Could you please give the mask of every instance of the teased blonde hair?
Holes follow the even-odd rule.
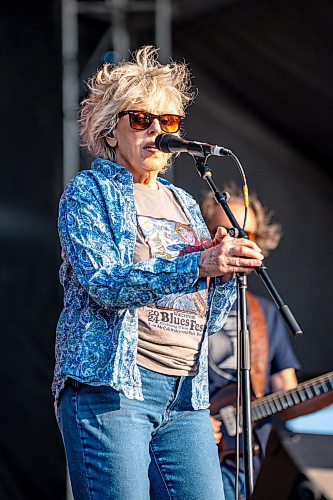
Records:
[[[133,61],[122,60],[119,64],[104,64],[102,68],[95,73],[87,83],[89,92],[87,98],[82,101],[80,113],[80,133],[82,140],[82,145],[86,147],[93,156],[109,159],[114,159],[114,152],[105,139],[107,132],[114,129],[117,124],[117,116],[120,111],[135,109],[137,104],[161,99],[173,106],[178,114],[184,114],[186,106],[195,98],[195,91],[191,89],[190,73],[185,63],[177,63],[172,61],[168,64],[162,65],[157,60],[158,50],[152,46],[143,46],[133,54]]]
[[[253,210],[256,220],[257,227],[256,232],[256,242],[262,250],[264,255],[267,256],[269,252],[277,247],[280,241],[282,234],[281,225],[276,223],[272,223],[273,212],[263,205],[257,197],[256,193],[251,193],[249,196],[249,208]],[[204,197],[201,207],[202,214],[207,224],[215,212],[217,204],[213,192],[208,192]],[[223,186],[222,190],[229,193],[231,197],[230,202],[237,203],[244,205],[243,192],[236,184],[233,183]]]

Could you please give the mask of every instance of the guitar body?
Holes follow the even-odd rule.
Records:
[[[234,408],[236,399],[237,391],[237,383],[229,383],[224,387],[215,392],[213,396],[210,401],[210,412],[212,416],[217,415],[222,407],[232,405]]]
[[[235,404],[237,393],[237,383],[230,383],[223,388],[217,391],[210,400],[211,405],[210,410],[211,415],[221,421],[221,430],[223,437],[218,446],[218,450],[220,462],[221,463],[227,458],[232,457],[236,455],[236,446],[235,429],[234,427],[236,423],[235,412]],[[259,451],[259,446],[255,441],[253,435],[253,454],[257,454]],[[240,433],[239,446],[240,456],[243,452],[243,446],[242,433]],[[230,422],[231,419],[234,422]]]

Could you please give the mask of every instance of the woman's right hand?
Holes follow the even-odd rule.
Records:
[[[213,246],[201,252],[199,263],[199,278],[221,276],[230,279],[231,274],[240,272],[248,272],[255,268],[260,266],[264,257],[261,250],[256,243],[247,239],[241,238],[240,239],[229,236],[226,229],[219,227],[217,232],[212,242]]]

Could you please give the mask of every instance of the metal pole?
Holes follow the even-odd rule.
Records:
[[[159,52],[159,59],[161,63],[167,63],[170,59],[172,55],[172,5],[171,0],[155,0],[155,46],[160,49]],[[169,169],[164,176],[171,182],[175,182],[175,176],[174,169]]]
[[[127,0],[111,0],[110,4],[111,8],[110,9],[111,17],[110,22],[112,27],[111,31],[112,41],[113,50],[118,53],[121,59],[128,58],[130,49],[130,38],[129,33],[127,27],[127,14],[128,4]]]
[[[62,88],[63,96],[63,183],[65,187],[69,181],[79,169],[80,156],[79,141],[79,129],[77,121],[77,115],[79,103],[79,78],[78,55],[78,6],[76,0],[62,0],[62,48],[63,70],[63,84]]]
[[[250,343],[249,332],[247,326],[246,301],[247,277],[245,273],[237,273],[237,280],[239,303],[240,325],[240,360],[242,407],[243,446],[244,463],[245,473],[246,499],[250,499],[253,492],[253,465],[252,442],[251,409],[251,405],[250,372],[251,368],[250,349]]]
[[[77,112],[79,104],[79,76],[78,53],[78,6],[76,0],[62,0],[62,50],[63,72],[62,90],[63,116],[63,186],[65,187],[69,181],[79,169],[80,154],[79,147],[79,129],[77,121]],[[67,465],[66,468],[66,500],[74,500],[71,487]]]
[[[155,45],[160,48],[159,54],[159,58],[162,63],[166,63],[170,58],[172,54],[172,5],[171,0],[155,0]]]

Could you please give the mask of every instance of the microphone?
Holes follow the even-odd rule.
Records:
[[[206,157],[207,155],[222,156],[231,155],[232,153],[230,150],[220,146],[194,141],[189,141],[172,134],[165,133],[157,136],[155,140],[155,145],[157,149],[163,152],[168,153],[177,153],[186,152],[194,156],[202,157]]]

